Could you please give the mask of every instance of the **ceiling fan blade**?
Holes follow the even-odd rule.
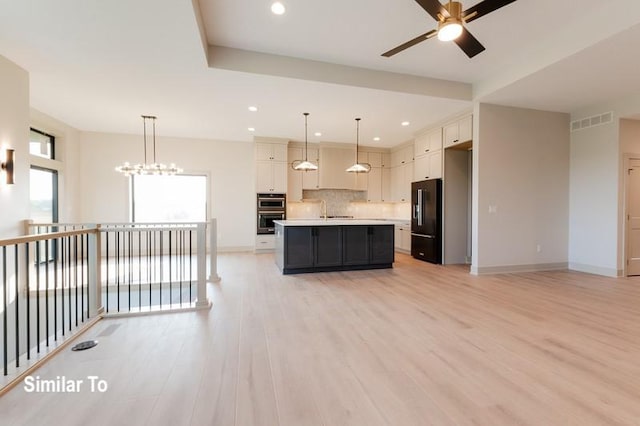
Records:
[[[419,5],[433,17],[436,21],[440,20],[437,14],[439,14],[445,17],[449,17],[449,14],[446,8],[437,0],[415,0]]]
[[[428,32],[417,37],[386,52],[380,55],[386,57],[390,57],[402,51],[434,36],[437,34],[437,30],[432,30]]]
[[[467,55],[470,58],[472,58],[486,49],[466,28],[463,28],[462,34],[456,39],[454,41]]]
[[[516,1],[517,0],[485,0],[477,4],[464,11],[462,15],[463,20],[468,23],[507,5]],[[469,19],[465,19],[466,16],[469,16]]]

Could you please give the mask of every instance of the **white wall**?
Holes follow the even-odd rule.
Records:
[[[210,216],[218,219],[218,245],[220,250],[251,250],[255,243],[255,202],[254,144],[250,143],[156,137],[158,161],[166,163],[174,162],[188,172],[208,174],[210,183]],[[129,222],[129,180],[115,171],[114,167],[126,161],[132,163],[143,162],[143,135],[134,135],[82,132],[80,149],[81,155],[81,221],[86,222]]]
[[[617,276],[617,232],[618,198],[617,186],[618,182],[618,135],[617,126],[609,124],[572,132],[571,138],[570,213],[569,260],[571,269],[611,276]]]
[[[571,178],[570,243],[569,260],[571,269],[610,276],[622,276],[624,268],[624,184],[623,156],[636,146],[624,133],[626,127],[629,131],[629,123],[624,124],[624,118],[637,118],[640,113],[640,96],[633,95],[623,99],[618,99],[594,105],[572,112],[570,120],[576,120],[607,112],[613,112],[613,123],[571,132],[571,159],[572,169]]]
[[[473,172],[474,179],[472,273],[478,274],[483,273],[566,268],[568,259],[569,177],[569,116],[565,114],[484,104],[479,104],[475,106],[474,129]],[[494,213],[489,212],[490,205],[496,209]]]
[[[29,132],[29,77],[27,72],[15,64],[0,56],[0,159],[4,159],[6,149],[15,149],[15,185],[6,185],[4,173],[0,173],[0,238],[6,238],[23,234],[23,228],[22,221],[28,217],[29,209],[29,152],[28,146]]]

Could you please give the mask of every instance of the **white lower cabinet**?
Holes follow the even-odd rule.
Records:
[[[266,251],[270,251],[275,249],[275,235],[269,234],[265,235],[256,235],[255,251],[257,252]]]
[[[411,227],[409,223],[405,224],[396,224],[394,231],[395,231],[394,236],[395,241],[394,245],[396,250],[407,253],[411,253]]]

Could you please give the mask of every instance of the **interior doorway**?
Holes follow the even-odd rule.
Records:
[[[640,275],[640,159],[636,158],[632,158],[628,160],[626,172],[626,233],[626,276]]]

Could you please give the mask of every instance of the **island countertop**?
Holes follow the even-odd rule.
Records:
[[[285,227],[296,226],[349,226],[355,225],[353,226],[392,225],[399,221],[379,219],[325,219],[319,218],[317,219],[300,219],[280,220],[274,221],[274,223]]]

